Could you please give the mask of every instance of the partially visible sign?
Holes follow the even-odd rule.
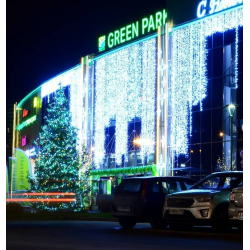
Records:
[[[20,124],[20,125],[17,126],[18,131],[20,131],[23,127],[27,126],[35,121],[36,121],[36,115],[34,116]]]
[[[206,15],[207,14],[211,14],[230,8],[239,5],[243,3],[243,0],[202,0],[199,4],[197,8],[197,17],[200,18]],[[208,3],[209,1],[209,5]]]

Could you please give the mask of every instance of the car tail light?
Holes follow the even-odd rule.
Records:
[[[234,203],[235,201],[235,195],[232,191],[232,193],[230,193],[229,199],[231,203]]]
[[[145,199],[147,190],[147,180],[145,180],[143,186],[141,196],[142,199]]]

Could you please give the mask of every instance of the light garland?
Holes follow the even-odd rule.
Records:
[[[96,86],[95,87],[95,135],[94,139],[95,143],[95,165],[98,166],[103,163],[105,152],[104,148],[105,138],[105,128],[110,125],[110,119],[116,119],[116,143],[115,154],[116,162],[119,166],[122,162],[122,154],[127,162],[127,155],[128,123],[136,117],[141,118],[141,138],[155,141],[155,95],[156,73],[156,38],[148,40],[123,49],[114,53],[101,58],[95,61],[96,66],[95,79]],[[141,151],[144,156],[154,152],[154,145],[141,145]]]
[[[61,86],[64,87],[70,85],[70,106],[69,111],[71,112],[72,120],[72,126],[78,129],[78,134],[77,138],[79,143],[77,148],[80,149],[82,148],[84,135],[83,134],[83,130],[82,126],[84,117],[84,110],[83,103],[84,89],[82,77],[82,65],[80,64],[68,70],[51,79],[44,83],[41,87],[41,98],[48,96],[53,93],[60,88],[58,83],[61,83]]]
[[[152,174],[152,176],[157,176],[157,169],[156,165],[150,165],[146,166],[134,167],[116,168],[110,169],[94,170],[91,170],[90,173],[91,176],[98,176],[100,179],[100,176],[109,176],[123,174],[135,174],[151,172]]]
[[[78,143],[77,149],[80,150],[82,149],[83,141],[84,137],[83,133],[83,129],[84,113],[84,107],[83,103],[84,93],[85,93],[82,79],[82,70],[80,66],[77,70],[73,71],[72,72],[72,81],[70,87],[70,111],[72,116],[72,123],[71,121],[72,126],[78,129],[77,133]]]
[[[192,136],[192,107],[200,103],[200,109],[202,112],[202,102],[205,97],[206,99],[207,85],[207,64],[206,66],[207,57],[206,38],[217,32],[224,32],[228,30],[234,29],[236,30],[235,51],[235,83],[237,86],[238,78],[238,27],[243,25],[243,7],[215,15],[173,30],[172,35],[172,58],[171,101],[171,111],[173,115],[171,120],[170,145],[171,149],[177,156],[181,154],[188,156],[188,150],[189,136]]]
[[[79,81],[79,77],[81,77],[81,64],[80,64],[68,70],[49,80],[44,83],[43,84],[41,87],[41,98],[42,98],[49,95],[49,94],[53,93],[60,88],[59,85],[60,82],[61,84],[61,86],[64,87],[70,85],[76,81]]]

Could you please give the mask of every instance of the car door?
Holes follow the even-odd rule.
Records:
[[[162,193],[162,187],[161,180],[153,179],[150,184],[148,188],[149,188],[148,193],[146,199],[147,205],[147,209],[150,215],[161,215],[162,206],[164,203],[165,198],[165,194]]]

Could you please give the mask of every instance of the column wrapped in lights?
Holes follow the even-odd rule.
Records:
[[[238,26],[243,26],[243,8],[241,7],[205,18],[187,25],[173,29],[172,36],[172,68],[171,91],[171,112],[173,115],[171,120],[170,145],[173,151],[177,156],[181,154],[188,155],[188,148],[189,138],[192,134],[192,107],[200,103],[200,109],[202,112],[202,100],[206,98],[207,86],[207,67],[206,63],[207,59],[206,38],[217,32],[224,32],[231,29],[235,29],[236,33],[235,48],[236,48],[235,59],[235,85],[238,81]]]
[[[110,119],[116,119],[116,146],[115,150],[116,160],[117,165],[122,163],[122,154],[126,162],[127,158],[128,123],[136,117],[141,118],[142,128],[141,138],[155,142],[155,95],[156,73],[156,37],[142,42],[138,43],[125,48],[106,56],[96,60],[95,63],[96,68],[95,73],[95,135],[94,139],[95,143],[95,165],[98,166],[103,163],[105,152],[104,148],[105,138],[105,128],[110,126]],[[144,156],[154,152],[154,144],[141,145],[141,151]]]
[[[82,149],[84,134],[83,136],[83,131],[84,109],[83,100],[85,92],[82,79],[81,76],[82,71],[78,69],[78,70],[73,72],[72,77],[75,80],[71,82],[70,89],[70,110],[72,117],[72,126],[78,129],[77,131],[78,135],[77,137],[79,142],[77,149]]]
[[[142,124],[141,134],[141,138],[147,138],[147,143],[143,143],[141,146],[141,151],[142,159],[149,154],[154,153],[155,149],[155,94],[156,84],[155,86],[156,81],[156,50],[152,50],[151,47],[155,48],[155,40],[150,41],[144,46],[142,51],[143,59],[142,75],[144,79],[143,81],[142,96],[142,112],[141,116]],[[155,58],[153,61],[152,58]]]

